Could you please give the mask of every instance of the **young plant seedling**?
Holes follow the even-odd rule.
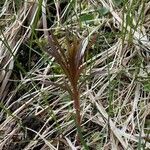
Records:
[[[68,91],[73,102],[73,104],[75,111],[75,119],[77,127],[80,131],[81,127],[81,123],[80,104],[80,89],[79,82],[80,76],[84,68],[83,61],[83,57],[85,56],[85,52],[90,45],[91,47],[91,42],[89,46],[88,43],[88,38],[86,38],[82,40],[78,41],[80,40],[76,37],[74,35],[71,42],[70,42],[68,34],[66,36],[66,50],[62,49],[62,48],[58,41],[56,37],[52,32],[51,35],[48,36],[48,40],[49,48],[44,50],[49,54],[49,55],[55,58],[55,60],[60,66],[64,73],[66,77],[65,81],[64,79],[64,83],[63,87],[61,84],[59,87],[64,89]],[[79,134],[79,130],[78,133],[77,140],[80,141]]]
[[[56,62],[58,63],[63,71],[67,78],[66,80],[68,80],[70,84],[69,85],[67,81],[63,81],[66,83],[64,85],[67,90],[69,93],[74,103],[74,107],[76,112],[76,117],[75,115],[77,125],[80,127],[81,123],[80,108],[80,96],[78,83],[80,76],[81,73],[83,69],[82,64],[82,59],[84,55],[85,54],[81,54],[82,50],[82,45],[81,41],[79,44],[79,40],[75,37],[73,37],[72,41],[70,44],[69,37],[66,38],[66,41],[67,49],[65,50],[62,49],[58,41],[55,36],[51,33],[51,36],[48,37],[49,47],[50,48],[46,50],[48,54],[54,57]]]

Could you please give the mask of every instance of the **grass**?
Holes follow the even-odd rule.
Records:
[[[18,0],[13,1],[9,0],[0,2],[0,97],[0,148],[8,150],[16,149],[67,150],[86,149],[93,150],[108,149],[121,150],[139,149],[148,150],[150,147],[149,126],[150,114],[150,76],[149,58],[150,42],[149,26],[150,10],[150,2],[146,0],[138,1],[118,0],[103,1],[86,0],[79,1],[75,0],[65,1],[53,0],[55,1],[22,1],[20,4]]]

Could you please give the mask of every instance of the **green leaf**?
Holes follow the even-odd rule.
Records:
[[[105,7],[101,7],[101,9],[100,7],[98,11],[100,16],[104,16],[108,14],[109,13],[109,9],[108,9]]]
[[[149,84],[145,84],[144,86],[144,90],[148,92],[150,92],[150,82]]]
[[[80,21],[83,22],[87,21],[92,20],[94,19],[94,15],[90,13],[91,14],[81,14],[80,17]]]

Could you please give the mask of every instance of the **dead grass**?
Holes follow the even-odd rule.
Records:
[[[47,1],[25,1],[19,4],[19,8],[16,4],[18,2],[9,0],[4,3],[0,9],[0,32],[0,96],[1,100],[0,105],[0,149],[6,150],[23,149],[27,150],[31,149],[52,150],[77,150],[75,149],[106,150],[110,149],[117,150],[130,150],[139,149],[148,150],[150,147],[150,139],[149,135],[150,129],[150,48],[150,34],[149,30],[150,26],[150,2],[146,1],[120,1],[123,3],[115,3],[115,0],[106,1],[102,0],[99,2],[94,0],[84,1],[71,1],[65,2],[54,0],[54,4]],[[72,44],[74,35],[82,43],[81,54],[85,52],[84,61],[81,65],[84,69],[80,76],[78,81],[80,96],[80,114],[82,132],[81,137],[81,144],[78,145],[76,140],[77,128],[73,115],[75,112],[71,98],[67,91],[70,85],[69,81],[59,61],[59,57],[53,55],[49,56],[45,51],[53,48],[47,41],[48,32],[53,33],[57,39],[62,51],[59,52],[64,60],[67,52],[65,38],[69,36],[68,41]]]

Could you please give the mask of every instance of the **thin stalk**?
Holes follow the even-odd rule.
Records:
[[[74,107],[76,112],[76,116],[75,119],[76,117],[76,122],[79,128],[80,126],[81,128],[81,121],[80,108],[80,94],[78,89],[77,86],[73,88],[72,98],[74,102]]]

